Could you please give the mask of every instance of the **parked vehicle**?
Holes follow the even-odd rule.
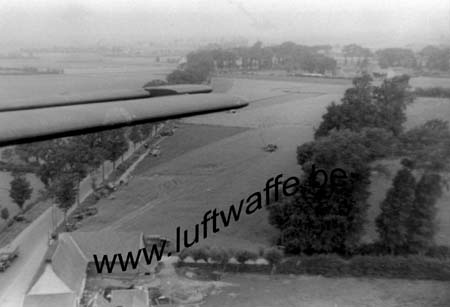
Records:
[[[269,144],[264,147],[263,148],[264,151],[269,152],[273,152],[277,150],[278,148],[278,146],[274,144]]]
[[[16,215],[14,218],[15,221],[20,222],[26,222],[27,220],[23,214],[18,214],[20,215]]]
[[[94,207],[87,207],[82,209],[82,213],[87,216],[92,216],[97,214],[98,213],[98,209]]]
[[[18,256],[19,255],[18,250],[17,248],[15,251],[9,252],[0,253],[0,272],[2,272],[6,270]]]
[[[172,136],[174,133],[174,129],[170,128],[164,128],[160,133],[161,136]]]

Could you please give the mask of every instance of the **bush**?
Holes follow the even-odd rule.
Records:
[[[258,256],[257,255],[257,254],[251,251],[245,250],[240,250],[236,252],[235,256],[237,261],[241,263],[244,263],[249,260],[256,260]]]
[[[207,247],[199,247],[191,250],[191,254],[192,258],[196,261],[201,260],[203,260],[207,262],[209,257],[210,257],[210,249]]]
[[[210,251],[210,258],[214,261],[221,264],[226,264],[228,261],[230,257],[230,253],[225,250],[220,248],[212,248]]]

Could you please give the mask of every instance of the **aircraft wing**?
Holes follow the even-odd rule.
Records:
[[[179,92],[171,93],[166,91],[164,95],[151,96],[151,92],[144,98],[135,98],[121,99],[115,94],[108,97],[97,97],[86,99],[79,98],[75,100],[52,101],[42,104],[24,104],[19,108],[0,107],[0,146],[24,143],[80,134],[136,124],[141,123],[152,122],[214,112],[247,106],[247,102],[239,98],[224,94],[207,93],[207,91],[189,92],[188,87],[178,87]],[[195,90],[201,90],[200,86]],[[139,94],[139,90],[133,93]]]
[[[117,101],[124,100],[129,100],[153,97],[176,95],[191,94],[208,93],[212,92],[212,88],[206,85],[198,84],[181,84],[179,85],[152,86],[139,89],[117,90],[98,91],[94,92],[80,94],[60,95],[42,98],[25,99],[10,101],[0,101],[0,112],[5,111],[10,111],[31,109],[60,106],[82,104]]]

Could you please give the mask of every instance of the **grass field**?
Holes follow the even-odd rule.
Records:
[[[290,276],[280,275],[270,276],[251,274],[234,274],[226,277],[221,281],[232,284],[235,286],[222,288],[220,293],[208,296],[203,306],[208,307],[218,306],[227,307],[235,306],[246,307],[250,306],[267,307],[271,306],[290,307],[426,307],[445,307],[450,306],[450,284],[443,282],[417,281],[410,281],[390,279],[342,278],[327,278],[319,276]]]
[[[116,221],[110,226],[123,230],[139,230],[149,233],[159,234],[174,238],[176,226],[189,228],[199,222],[208,208],[225,209],[256,191],[261,191],[267,179],[280,173],[286,176],[298,175],[300,169],[296,162],[295,149],[298,144],[311,140],[313,132],[312,127],[320,118],[323,109],[333,99],[339,99],[345,87],[325,84],[322,90],[319,85],[314,84],[314,97],[297,91],[308,88],[308,84],[280,82],[240,80],[234,83],[232,94],[240,95],[245,94],[245,88],[253,89],[246,94],[249,99],[257,101],[246,109],[240,110],[234,114],[226,112],[186,119],[184,123],[195,124],[180,128],[174,135],[161,143],[162,154],[159,161],[152,157],[146,158],[135,172],[135,177],[127,186],[115,194],[116,199],[111,201],[105,200],[100,203],[100,216],[86,221],[85,230],[105,226],[112,221]],[[275,232],[267,223],[266,211],[262,210],[251,216],[247,216],[239,222],[221,231],[203,243],[213,245],[222,245],[257,249],[260,245],[270,245]],[[262,147],[268,143],[276,143],[279,147],[279,151],[272,153],[263,152]],[[229,135],[218,135],[217,131],[235,131]],[[196,138],[203,140],[204,143],[197,143]],[[322,95],[326,90],[332,94]]]
[[[226,209],[252,193],[261,190],[267,179],[280,173],[286,176],[298,175],[300,168],[296,163],[295,152],[296,146],[312,139],[313,127],[318,125],[322,113],[331,100],[339,100],[347,86],[331,84],[238,79],[225,81],[233,84],[230,93],[247,97],[253,104],[232,114],[225,112],[189,118],[182,121],[190,125],[182,125],[173,136],[161,142],[162,154],[159,158],[147,157],[138,167],[130,184],[117,193],[114,200],[101,200],[100,205],[100,216],[86,221],[86,230],[104,227],[114,221],[110,227],[126,230],[141,230],[147,233],[155,233],[174,238],[176,226],[181,226],[189,229],[201,220],[204,213],[210,208]],[[213,245],[254,248],[270,244],[275,232],[267,223],[266,212],[261,211],[216,234],[203,243]],[[436,115],[445,118],[450,115],[450,106],[446,100],[418,99],[408,110],[408,127],[419,124]],[[373,181],[366,240],[373,240],[376,236],[373,220],[378,213],[378,204],[383,198],[392,178],[378,174]],[[438,243],[449,243],[450,234],[448,198],[447,192],[439,203],[439,231],[437,237]],[[262,148],[267,142],[279,145],[279,151],[272,153],[263,152]]]
[[[233,113],[224,112],[185,119],[173,136],[166,139],[161,143],[162,154],[159,158],[147,157],[134,172],[134,178],[124,187],[114,194],[115,199],[99,201],[99,216],[86,220],[82,229],[89,230],[110,227],[122,230],[135,230],[162,235],[174,239],[176,226],[190,229],[199,222],[206,211],[213,208],[226,209],[252,193],[262,189],[267,179],[280,173],[285,176],[298,175],[300,168],[296,162],[295,150],[297,146],[313,139],[313,127],[318,125],[326,106],[333,100],[338,101],[348,85],[237,79],[232,81],[231,93],[245,97],[254,102],[249,107]],[[221,281],[234,285],[214,291],[206,299],[204,306],[269,306],[336,307],[385,306],[389,307],[450,306],[450,284],[442,282],[344,278],[334,278],[295,276],[270,276],[246,274],[230,274]],[[255,249],[269,245],[276,232],[267,222],[267,213],[262,210],[220,231],[200,243],[231,248]],[[408,126],[417,125],[437,114],[445,118],[450,110],[450,105],[446,101],[426,100],[420,99],[408,109]],[[391,178],[378,175],[373,180],[367,239],[372,240],[376,235],[373,220],[378,212],[378,204],[389,186]],[[440,202],[438,242],[447,242],[450,237],[448,199],[447,193]],[[278,151],[271,153],[263,152],[262,147],[268,143],[278,144]],[[230,79],[222,83],[223,90],[230,86]]]

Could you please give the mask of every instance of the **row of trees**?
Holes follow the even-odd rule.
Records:
[[[15,152],[25,163],[31,163],[37,166],[37,175],[44,184],[51,197],[53,197],[55,201],[65,212],[74,204],[79,186],[80,181],[89,173],[101,167],[105,161],[111,161],[115,169],[115,162],[129,149],[129,140],[135,144],[149,137],[153,128],[153,124],[143,124],[128,129],[124,128],[115,129],[102,132],[92,133],[79,136],[55,139],[50,141],[39,142],[20,145],[15,147]],[[17,185],[23,184],[24,177],[21,175],[16,177],[11,184],[11,191],[17,191],[10,195],[14,200],[16,195],[24,197],[25,194],[17,188],[13,188],[13,182]],[[104,178],[104,167],[103,169],[103,180]],[[21,206],[17,201],[14,202]]]
[[[240,69],[244,70],[281,69],[288,72],[300,70],[311,73],[334,74],[337,68],[337,62],[331,55],[332,46],[328,45],[307,46],[289,42],[285,42],[279,45],[263,46],[262,42],[258,41],[253,46],[228,49],[223,49],[214,45],[188,54],[184,64],[167,76],[167,81],[172,84],[185,83],[201,83],[208,80],[211,73],[215,70],[225,70]],[[357,65],[360,71],[366,71],[369,65],[369,59],[375,56],[381,68],[400,67],[415,69],[425,68],[431,70],[450,71],[450,48],[427,46],[417,53],[408,48],[387,48],[378,50],[374,53],[369,49],[356,44],[350,44],[342,47],[346,65],[349,60]]]
[[[312,73],[334,73],[336,69],[337,65],[336,61],[325,54],[331,50],[331,46],[311,46],[299,45],[292,42],[286,42],[279,45],[271,46],[265,46],[259,41],[250,47],[244,47],[229,49],[222,49],[215,46],[205,49],[189,53],[187,56],[186,63],[181,67],[168,75],[167,81],[174,84],[181,83],[200,83],[206,81],[213,70],[232,69],[255,70],[264,69],[283,69],[287,71],[303,70]]]
[[[330,45],[322,45],[310,46],[302,45],[291,42],[285,42],[279,45],[269,46],[263,46],[262,42],[258,41],[253,46],[228,49],[223,49],[214,45],[188,54],[184,64],[167,76],[167,81],[172,84],[193,83],[201,83],[207,81],[213,71],[240,69],[244,70],[281,69],[288,72],[300,70],[311,73],[334,74],[337,68],[337,61],[330,56],[332,48]],[[416,54],[412,50],[404,48],[389,48],[377,50],[374,54],[370,49],[354,44],[348,44],[341,49],[345,59],[345,65],[350,60],[353,64],[356,58],[356,64],[360,71],[366,71],[369,65],[369,58],[376,56],[380,68],[397,67],[402,67],[414,69],[425,68],[432,70],[448,71],[450,67],[450,49],[428,46]]]
[[[380,67],[383,68],[394,67],[398,66],[408,68],[416,69],[418,68],[436,71],[450,71],[450,48],[446,47],[439,47],[430,45],[415,53],[411,49],[401,48],[390,48],[378,50],[376,53]]]
[[[440,178],[433,163],[427,163],[440,157],[430,154],[426,156],[423,144],[433,144],[438,148],[447,150],[439,150],[443,156],[449,152],[450,138],[438,137],[432,140],[433,130],[444,130],[449,128],[439,122],[433,121],[413,131],[403,132],[402,123],[406,120],[405,109],[412,99],[408,92],[408,76],[401,76],[386,80],[379,86],[372,85],[372,79],[367,75],[354,79],[352,88],[346,91],[341,104],[332,103],[328,108],[319,127],[315,133],[315,141],[300,145],[297,150],[297,159],[304,173],[299,191],[293,196],[268,206],[270,223],[280,230],[279,243],[285,246],[288,253],[330,253],[351,254],[358,251],[367,215],[371,166],[376,159],[394,155],[409,155],[411,159],[397,176],[392,187],[381,206],[381,214],[376,220],[381,241],[377,243],[384,252],[417,252],[426,248],[425,242],[430,242],[433,232],[431,228],[434,223],[434,204],[440,196]],[[348,175],[339,186],[327,184],[318,187],[311,184],[312,165],[329,172],[336,168],[344,169]],[[411,172],[413,166],[420,166],[429,165],[417,184]]]
[[[368,66],[368,59],[374,56],[377,58],[378,63],[381,68],[400,67],[415,69],[425,69],[437,71],[450,71],[450,48],[446,47],[440,47],[429,45],[424,48],[417,53],[410,49],[404,48],[391,48],[379,49],[373,54],[370,49],[354,44],[343,46],[342,51],[345,58],[345,64],[347,64],[349,59],[353,64],[357,59],[357,65],[363,68]]]
[[[382,211],[376,219],[376,224],[382,246],[390,253],[401,254],[412,252],[415,253],[425,251],[433,245],[435,226],[434,220],[436,212],[435,204],[442,193],[442,178],[438,173],[425,172],[417,183],[411,171],[412,163],[405,163],[404,167],[398,172],[393,181],[393,183],[380,207]]]

